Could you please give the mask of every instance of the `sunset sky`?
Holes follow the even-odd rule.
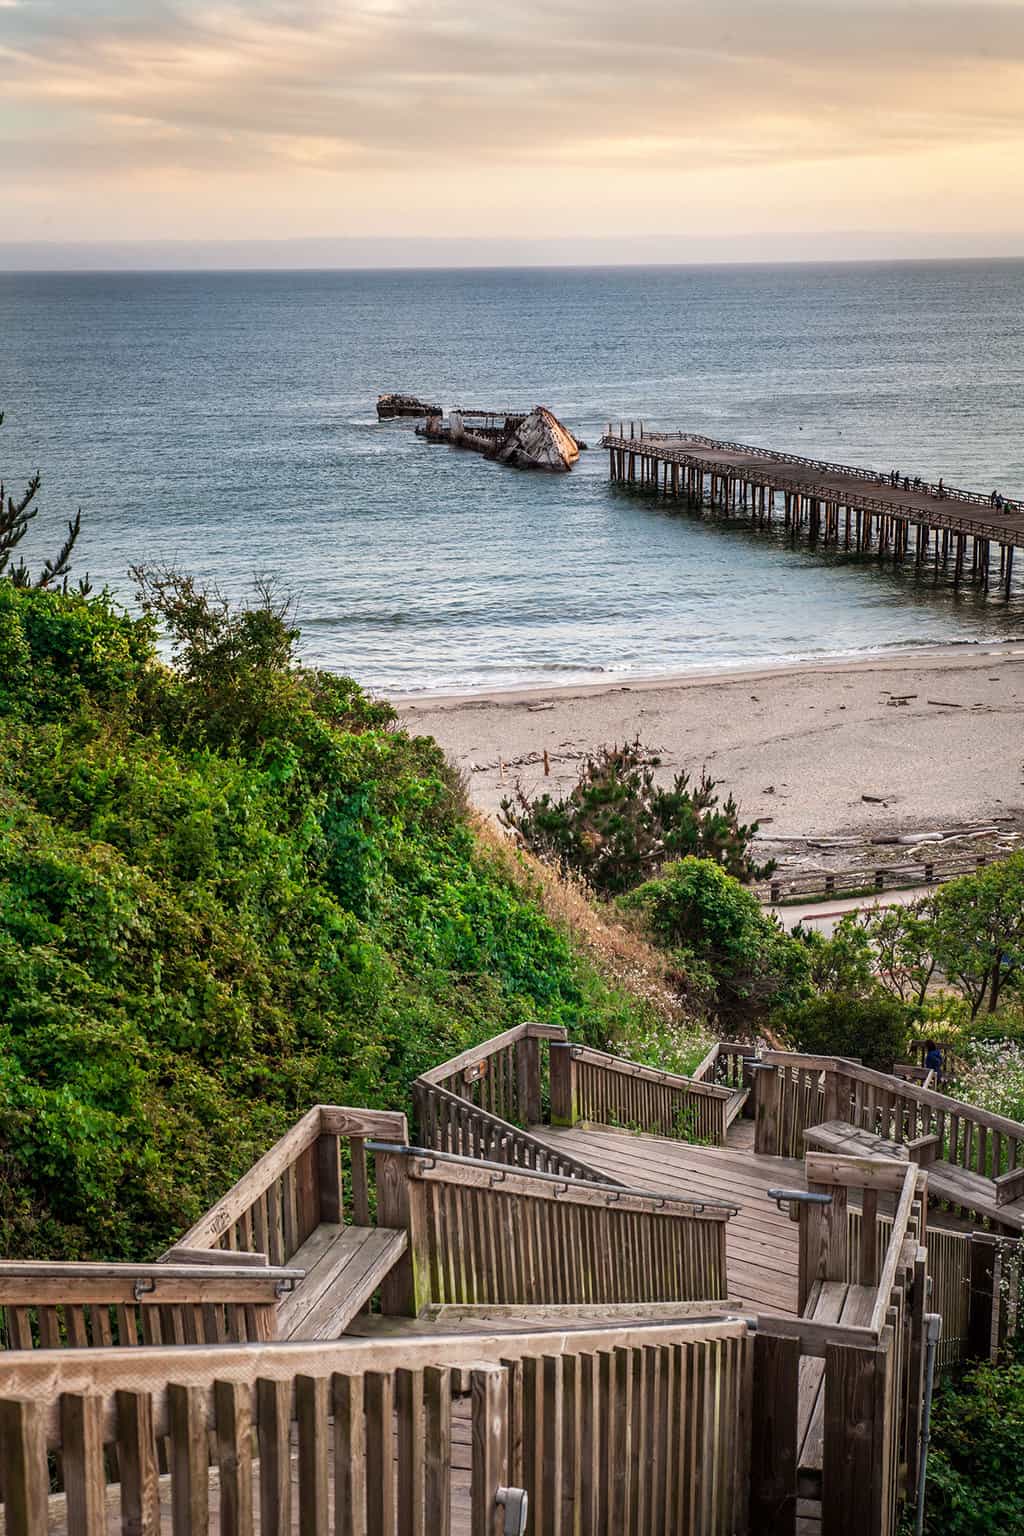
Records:
[[[1024,0],[520,0],[351,0],[245,0],[0,0],[3,241],[280,241],[298,237],[403,237],[413,258],[426,239],[561,241],[570,258],[590,240],[659,240],[680,256],[731,250],[737,255],[870,254],[873,240],[897,234],[909,253],[1024,253]]]

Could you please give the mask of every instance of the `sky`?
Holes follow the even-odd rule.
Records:
[[[310,264],[440,264],[465,259],[782,259],[884,255],[1024,255],[1024,0],[517,0],[237,0],[0,0],[0,180],[4,217],[0,265],[18,265],[18,253],[106,251],[143,265],[177,256],[200,262],[219,248],[225,261]]]

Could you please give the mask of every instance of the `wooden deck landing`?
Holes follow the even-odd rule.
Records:
[[[766,1195],[768,1187],[806,1188],[802,1161],[753,1154],[753,1123],[739,1119],[730,1127],[727,1147],[705,1147],[597,1126],[561,1130],[537,1124],[530,1132],[553,1147],[571,1154],[630,1187],[674,1195],[735,1203],[740,1209],[727,1225],[729,1299],[753,1309],[788,1316],[797,1316],[798,1228]]]

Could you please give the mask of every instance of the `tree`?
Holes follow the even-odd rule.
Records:
[[[578,872],[601,895],[612,896],[634,889],[668,861],[688,855],[711,860],[743,882],[770,875],[775,864],[758,865],[751,857],[750,844],[759,824],[741,825],[732,795],[720,806],[716,782],[703,770],[695,786],[686,772],[678,773],[669,787],[657,786],[654,775],[661,761],[637,740],[630,744],[602,748],[584,761],[577,783],[567,796],[556,800],[546,793],[532,800],[517,783],[515,797],[502,800],[501,821],[518,833],[533,854]]]
[[[690,857],[665,865],[658,876],[620,899],[622,907],[641,913],[644,928],[653,941],[671,953],[685,991],[689,974],[710,977],[712,992],[707,1001],[721,1019],[749,1027],[768,1010],[803,1001],[811,991],[808,947],[784,932],[777,921],[764,913],[756,897],[713,860]]]
[[[909,1047],[910,1027],[916,1019],[916,1013],[893,997],[878,992],[872,997],[851,997],[835,993],[825,993],[772,1013],[772,1024],[795,1049],[810,1054],[852,1057],[868,1067],[891,1073],[894,1062],[905,1058]]]
[[[1010,982],[1019,985],[1024,965],[1024,853],[1018,852],[969,876],[954,880],[941,887],[932,900],[933,943],[936,966],[962,993],[970,1006],[971,1018],[976,1017],[987,1000],[989,1013],[997,1011],[1003,986]]]
[[[923,1004],[937,966],[935,950],[936,931],[932,898],[925,898],[908,907],[898,906],[864,913],[855,921],[874,950],[876,974],[881,985],[893,996],[904,1003]]]
[[[81,508],[68,523],[68,533],[55,558],[45,561],[41,571],[34,579],[23,559],[11,565],[14,553],[40,509],[37,500],[42,481],[37,471],[29,480],[22,495],[17,500],[8,491],[0,478],[0,577],[10,580],[16,587],[46,588],[62,580],[63,591],[67,592],[71,557],[81,529]],[[87,575],[79,584],[79,592],[85,596],[90,589]],[[5,419],[0,411],[0,426]]]

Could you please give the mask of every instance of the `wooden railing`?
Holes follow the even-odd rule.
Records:
[[[13,1356],[0,1389],[6,1536],[34,1536],[50,1527],[86,1536],[166,1530],[190,1536],[212,1529],[233,1536],[336,1532],[396,1536],[502,1532],[508,1506],[527,1493],[530,1533],[666,1533],[670,1536],[727,1536],[747,1530],[748,1466],[765,1427],[751,1412],[752,1402],[766,1400],[771,1384],[752,1371],[752,1339],[743,1320],[725,1320],[536,1333],[250,1347],[244,1349],[108,1350]],[[167,1436],[166,1463],[157,1450]]]
[[[768,1051],[763,1054],[756,1068],[756,1102],[755,1153],[802,1159],[805,1151],[803,1136],[805,1130],[826,1120],[825,1075],[834,1066],[835,1058],[801,1056],[788,1053]]]
[[[659,1070],[578,1045],[551,1044],[551,1120],[554,1125],[572,1126],[580,1122],[610,1125],[692,1142],[725,1145],[727,1126],[727,1107],[732,1096],[731,1089]]]
[[[419,1144],[434,1150],[503,1163],[522,1168],[601,1183],[615,1183],[599,1170],[560,1150],[550,1147],[538,1138],[442,1087],[421,1080],[413,1084],[414,1117],[417,1126]]]
[[[749,1087],[751,1082],[749,1063],[757,1058],[757,1048],[754,1044],[723,1041],[716,1041],[692,1073],[692,1080],[723,1086],[734,1092]]]
[[[276,1337],[275,1317],[279,1295],[303,1275],[301,1270],[224,1263],[214,1266],[176,1263],[146,1265],[89,1263],[73,1264],[0,1261],[0,1347],[6,1350],[80,1348],[118,1346],[266,1341]]]
[[[830,1527],[872,1536],[894,1536],[901,1502],[915,1493],[919,1456],[923,1397],[927,1307],[926,1198],[927,1174],[912,1164],[885,1159],[837,1157],[811,1153],[806,1158],[806,1192],[780,1192],[799,1222],[799,1305],[804,1325],[818,1332],[824,1364],[812,1358],[799,1365],[792,1496],[826,1497]],[[891,1218],[879,1217],[879,1196],[896,1202]],[[850,1221],[850,1196],[859,1199],[859,1221]]]
[[[855,893],[892,891],[909,888],[934,886],[978,871],[994,861],[991,854],[982,853],[977,855],[933,856],[925,860],[882,866],[867,866],[829,871],[814,871],[786,876],[778,875],[758,887],[759,896],[774,905],[789,902],[825,900]]]
[[[818,1122],[837,1119],[903,1146],[924,1166],[940,1164],[935,1183],[947,1205],[966,1214],[976,1213],[998,1221],[998,1207],[1024,1196],[1024,1125],[896,1076],[833,1058],[766,1052],[761,1061],[774,1071],[759,1069],[756,1151],[788,1156],[801,1156],[803,1130]],[[970,1178],[992,1182],[988,1195]],[[955,1188],[958,1169],[970,1176]]]
[[[266,1253],[273,1265],[285,1264],[294,1256],[321,1222],[371,1225],[372,1201],[365,1145],[367,1137],[406,1141],[408,1133],[405,1114],[318,1104],[299,1120],[182,1238],[178,1247]],[[348,1179],[346,1190],[342,1167],[342,1144],[345,1144]]]
[[[735,1207],[725,1203],[697,1202],[551,1176],[420,1149],[375,1144],[380,1224],[408,1231],[408,1250],[382,1286],[384,1311],[417,1315],[429,1304],[580,1304],[704,1300],[720,1303],[727,1295],[725,1225]]]
[[[523,1128],[541,1121],[544,1072],[543,1050],[545,1042],[564,1042],[567,1037],[564,1028],[534,1023],[525,1023],[481,1043],[420,1076],[416,1084],[444,1089],[491,1115]]]

